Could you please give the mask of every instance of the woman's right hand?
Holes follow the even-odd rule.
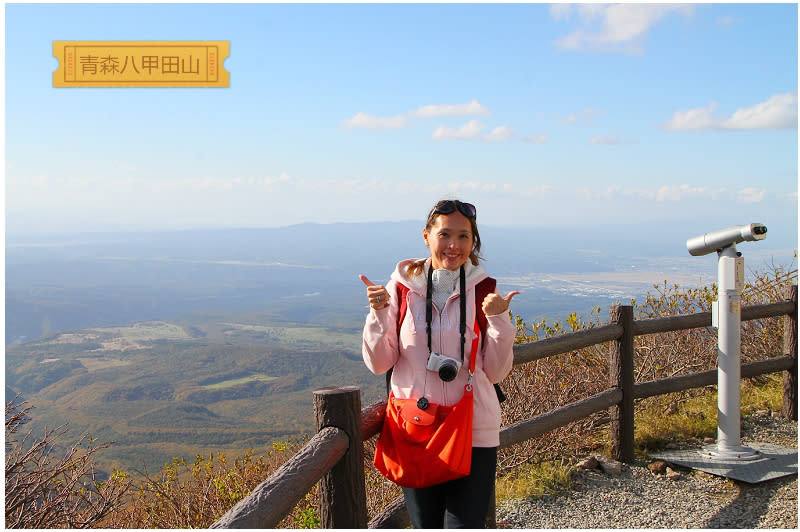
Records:
[[[359,275],[360,280],[367,286],[367,297],[372,308],[376,310],[382,309],[389,305],[389,294],[383,285],[377,285],[371,282],[364,274]]]

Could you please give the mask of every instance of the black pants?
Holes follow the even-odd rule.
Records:
[[[465,477],[426,488],[403,488],[406,506],[414,528],[484,528],[491,496],[493,495],[497,460],[497,448],[480,448],[474,447],[472,451],[471,474]]]

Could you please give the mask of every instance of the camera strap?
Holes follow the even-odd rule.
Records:
[[[463,264],[460,269],[460,325],[459,325],[461,340],[460,348],[461,354],[461,361],[464,362],[465,339],[466,327],[466,276]],[[433,266],[431,262],[428,274],[426,300],[426,327],[428,351],[432,354],[432,336],[431,329],[433,309]]]

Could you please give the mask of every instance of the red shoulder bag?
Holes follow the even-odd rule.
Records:
[[[473,412],[474,402],[472,380],[474,374],[480,328],[476,319],[469,368],[469,377],[464,389],[464,395],[455,405],[445,406],[429,403],[424,409],[418,406],[418,399],[397,399],[392,392],[389,396],[382,431],[376,446],[374,465],[386,477],[402,487],[417,488],[430,486],[469,475],[471,468]],[[462,322],[465,315],[465,291],[462,267]],[[432,291],[429,275],[428,298]],[[462,326],[462,353],[464,328]]]

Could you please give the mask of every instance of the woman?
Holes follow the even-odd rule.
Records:
[[[463,350],[462,345],[471,346],[476,333],[472,325],[476,319],[475,285],[489,276],[479,264],[480,242],[474,205],[456,200],[439,201],[429,214],[422,236],[431,253],[429,258],[405,260],[399,263],[386,286],[376,285],[362,275],[371,309],[367,317],[363,335],[363,357],[368,370],[380,375],[392,369],[391,388],[395,398],[422,400],[445,406],[454,405],[462,397],[468,376],[470,349]],[[493,291],[480,302],[486,318],[486,330],[476,357],[473,384],[474,407],[471,473],[465,477],[424,488],[403,488],[407,508],[414,528],[483,528],[494,484],[501,417],[499,402],[493,384],[501,381],[511,371],[516,328],[511,322],[507,311],[512,297],[519,292],[511,292],[505,297]],[[458,361],[464,357],[454,377],[428,368],[431,352]],[[397,323],[400,306],[396,296],[398,282],[408,287],[406,314],[398,333]],[[464,276],[467,332],[461,333],[461,276]],[[432,285],[431,323],[428,328],[426,294]]]

